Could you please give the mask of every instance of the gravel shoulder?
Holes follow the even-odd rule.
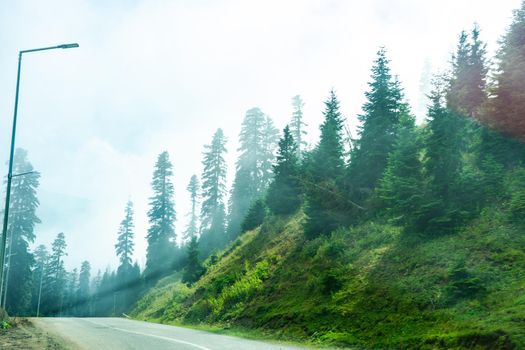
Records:
[[[0,349],[27,350],[59,350],[74,349],[74,347],[70,345],[65,341],[36,326],[28,318],[17,318],[11,320],[12,328],[4,330],[0,330]]]

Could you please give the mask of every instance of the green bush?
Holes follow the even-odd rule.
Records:
[[[474,275],[461,264],[452,269],[449,274],[449,283],[447,286],[448,300],[453,303],[461,299],[471,299],[481,294],[486,290],[480,278]]]

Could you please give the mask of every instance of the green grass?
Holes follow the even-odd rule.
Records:
[[[501,349],[525,348],[525,238],[523,227],[509,220],[509,213],[497,208],[482,213],[479,218],[458,233],[429,238],[403,232],[401,228],[382,223],[371,222],[354,228],[342,229],[329,236],[306,241],[302,232],[303,213],[289,218],[270,218],[259,228],[245,234],[231,246],[195,285],[189,288],[181,284],[177,276],[163,281],[140,301],[133,315],[140,319],[205,328],[213,331],[259,338],[282,339],[307,343],[358,348],[477,349]]]

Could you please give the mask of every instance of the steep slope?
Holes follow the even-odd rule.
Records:
[[[291,338],[309,341],[369,348],[525,348],[525,238],[523,227],[510,223],[504,210],[492,209],[459,233],[431,238],[404,234],[400,228],[374,223],[335,232],[330,236],[305,241],[302,229],[303,213],[290,218],[269,218],[263,226],[240,237],[208,270],[201,280],[189,289],[173,279],[154,289],[140,301],[133,315],[140,319],[191,324],[205,323],[226,327],[247,328],[269,333],[276,337]]]

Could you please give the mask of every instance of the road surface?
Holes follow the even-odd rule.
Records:
[[[34,318],[30,320],[38,327],[65,340],[66,345],[74,349],[90,349],[105,350],[134,349],[141,350],[145,349],[160,350],[168,349],[187,350],[298,350],[302,348],[249,340],[190,329],[119,318]]]

